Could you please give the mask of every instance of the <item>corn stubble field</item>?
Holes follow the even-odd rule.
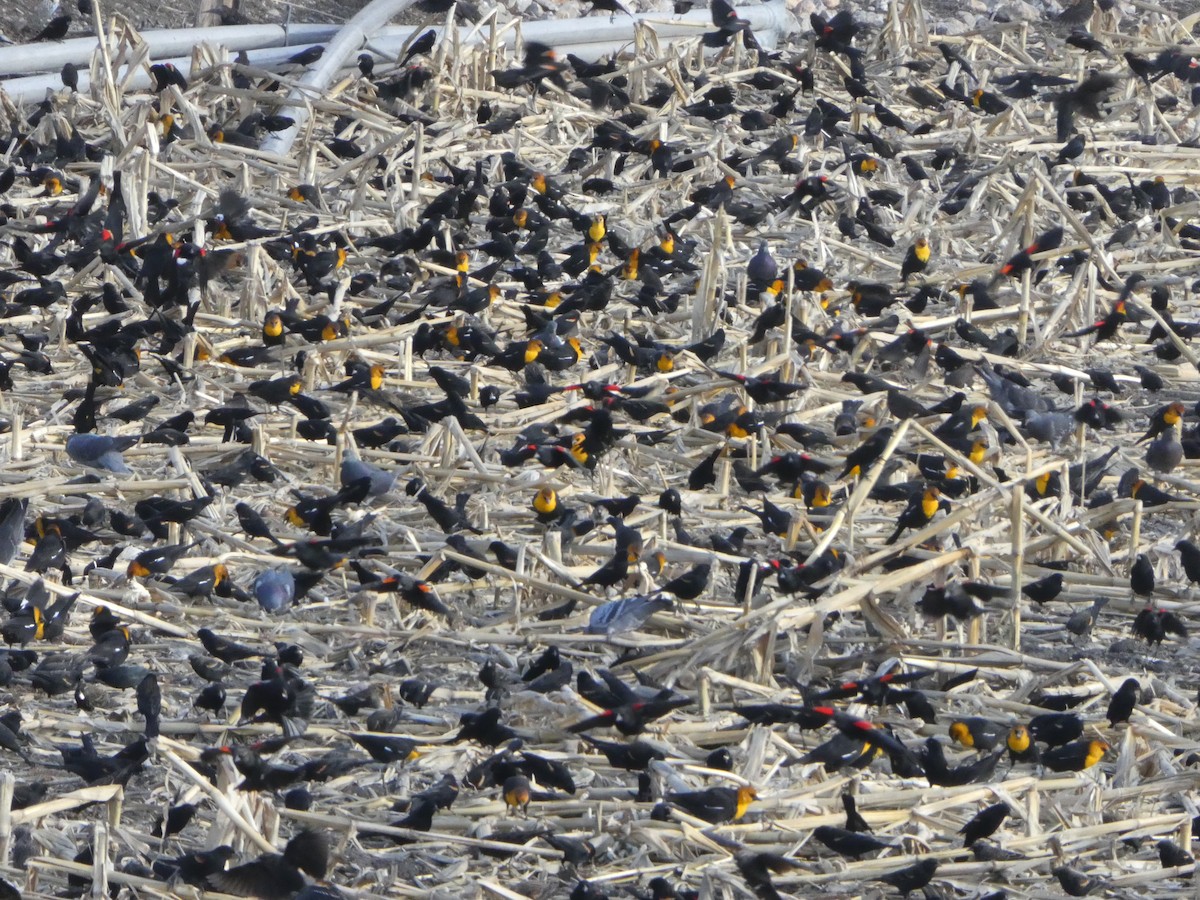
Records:
[[[158,68],[150,91],[99,83],[4,112],[13,135],[4,164],[0,573],[5,577],[0,734],[0,870],[7,894],[307,897],[878,897],[1190,896],[1199,679],[1194,642],[1197,483],[1197,148],[1200,72],[1191,10],[1151,6],[1050,10],[1036,23],[1003,16],[939,37],[945,10],[918,5],[807,16],[775,48],[762,49],[738,9],[717,0],[694,38],[671,44],[645,30],[618,60],[582,61],[565,48],[417,41],[404,58],[348,71],[317,99],[295,145],[282,156],[258,147],[288,124],[287,92],[307,63],[265,74],[208,47],[186,73]],[[109,53],[137,48],[117,22]]]

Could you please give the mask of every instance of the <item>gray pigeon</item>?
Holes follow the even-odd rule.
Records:
[[[287,609],[293,601],[295,593],[295,581],[292,571],[284,566],[262,571],[256,578],[253,584],[253,594],[260,606],[268,612],[277,612]]]
[[[608,602],[596,607],[591,614],[586,630],[587,634],[604,634],[610,637],[639,628],[655,613],[672,607],[672,601],[663,597],[639,595]]]
[[[138,442],[138,436],[107,436],[88,433],[70,435],[66,442],[65,449],[72,460],[83,465],[120,474],[131,474],[130,470],[122,458],[122,452]]]
[[[370,479],[370,487],[368,491],[368,496],[380,496],[389,492],[394,487],[396,476],[394,472],[388,472],[382,468],[355,458],[343,457],[340,473],[341,485],[345,487],[350,484],[365,478]]]
[[[8,498],[0,502],[0,563],[7,564],[11,562],[24,539],[25,529],[25,519],[29,500],[25,498]]]

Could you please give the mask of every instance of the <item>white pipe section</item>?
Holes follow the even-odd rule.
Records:
[[[711,28],[711,14],[706,9],[664,19],[653,15],[613,17],[609,19],[597,16],[570,20],[543,20],[521,24],[525,41],[537,41],[590,60],[619,50],[633,40],[635,24],[639,20],[653,24],[659,37],[669,43],[672,39],[693,38],[705,27]],[[327,48],[319,67],[311,71],[289,97],[290,115],[297,121],[293,128],[268,136],[261,147],[264,152],[287,155],[307,115],[307,98],[320,95],[336,75],[350,55],[362,49],[366,42],[366,21],[378,21],[378,15],[366,16],[378,7],[387,7],[388,13],[379,26],[394,14],[393,8],[404,9],[413,0],[376,0],[352,20]],[[739,9],[739,15],[749,20],[752,28],[766,46],[773,46],[779,36],[787,33],[796,23],[782,0]],[[470,35],[469,43],[482,43],[486,37],[476,32]],[[504,38],[508,45],[515,43],[515,36],[511,31]],[[586,42],[578,40],[586,34]]]
[[[261,148],[265,152],[286,155],[308,117],[309,107],[307,100],[314,96],[320,96],[337,75],[351,55],[357,53],[365,44],[368,37],[383,28],[391,18],[408,8],[416,0],[373,0],[347,23],[327,45],[321,59],[300,80],[299,84],[292,90],[282,111],[290,115],[296,123],[286,130],[267,136]]]
[[[334,30],[329,26],[293,25],[289,30],[289,44],[282,44],[283,29],[278,26],[243,26],[143,33],[151,47],[152,62],[170,62],[185,74],[190,68],[190,55],[164,58],[163,47],[176,51],[182,46],[189,55],[196,36],[215,34],[213,42],[235,51],[252,47],[266,48],[247,52],[251,66],[275,70],[301,47],[327,40]],[[564,54],[571,53],[591,62],[627,49],[633,39],[635,19],[623,15],[611,21],[600,15],[581,19],[522,22],[523,39],[549,44]],[[766,3],[738,8],[739,15],[748,20],[762,46],[772,49],[780,39],[800,27],[783,0],[772,0]],[[709,12],[698,10],[679,16],[646,14],[635,18],[653,27],[660,40],[667,44],[696,37],[712,27]],[[67,60],[56,55],[52,74],[36,75],[0,81],[0,88],[18,105],[44,100],[48,91],[63,89],[57,69]],[[428,27],[399,26],[376,29],[369,37],[371,50],[391,59],[418,34],[427,31]],[[64,42],[75,46],[73,62],[82,66],[78,74],[80,91],[89,90],[87,64],[97,45],[93,38]],[[301,121],[296,114],[303,106],[303,96],[318,96],[329,81],[318,86],[314,80],[288,114]],[[144,68],[130,78],[130,89],[145,90],[154,82]],[[341,68],[356,64],[351,57],[366,41],[362,33],[339,62]],[[47,46],[43,44],[0,49],[0,69],[6,54]],[[463,42],[469,44],[484,43],[486,36],[473,31]],[[510,29],[502,37],[502,42],[511,47],[515,42],[515,32]],[[35,69],[26,52],[21,72]],[[166,35],[185,44],[160,42],[157,35]],[[328,46],[320,64],[324,65],[333,56]],[[251,43],[247,30],[256,31],[256,41]],[[237,33],[238,41],[226,40],[226,34]],[[123,78],[126,70],[123,66],[115,77]]]
[[[152,58],[157,61],[176,57],[188,58],[194,46],[203,43],[225,46],[233,51],[316,44],[329,40],[339,30],[337,25],[292,25],[285,31],[284,26],[266,24],[188,29],[165,29],[142,32],[141,36],[150,48]],[[55,42],[14,45],[0,48],[0,77],[20,74],[58,72],[67,61],[85,68],[99,45],[97,38],[89,37]]]
[[[0,89],[18,106],[44,100],[48,91],[63,90],[60,72],[53,73],[0,80]],[[282,45],[260,50],[251,50],[247,52],[248,63],[254,67],[269,70],[277,70],[302,48],[321,41],[304,41],[302,45]],[[133,90],[145,90],[153,88],[154,80],[147,68],[143,66],[130,77],[129,88]],[[153,63],[170,63],[190,78],[191,56],[164,59],[156,57],[147,62]],[[77,73],[78,89],[82,94],[90,90],[90,74],[85,60],[84,65]],[[119,81],[124,78],[129,66],[123,65],[118,68],[114,77]],[[327,28],[325,35],[330,33]]]

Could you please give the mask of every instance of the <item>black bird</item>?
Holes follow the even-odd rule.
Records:
[[[923,859],[914,864],[883,876],[879,876],[875,879],[890,885],[900,891],[902,896],[907,897],[910,893],[923,889],[932,881],[939,865],[937,859]]]
[[[784,856],[767,852],[740,851],[735,856],[735,864],[748,885],[759,900],[783,900],[773,884],[769,874],[784,872],[796,867],[798,863]]]
[[[1200,583],[1200,547],[1188,540],[1179,540],[1174,547],[1180,552],[1182,566],[1189,583],[1195,584]]]
[[[1160,863],[1163,868],[1173,868],[1192,865],[1195,861],[1193,856],[1168,838],[1164,838],[1157,841],[1156,848],[1159,855]]]
[[[818,826],[813,833],[813,837],[831,850],[840,855],[857,859],[867,853],[893,847],[894,844],[878,839],[872,835],[848,830],[834,826]]]
[[[968,822],[964,826],[959,832],[964,838],[964,847],[969,847],[977,841],[989,837],[999,828],[1003,821],[1012,812],[1006,803],[997,803],[982,810]]]
[[[146,675],[137,686],[136,692],[138,712],[144,717],[145,723],[144,735],[148,739],[158,737],[162,704],[161,691],[156,676],[152,673]]]
[[[1126,679],[1112,696],[1106,714],[1111,726],[1114,726],[1122,722],[1127,722],[1139,698],[1140,692],[1140,684],[1136,678],[1131,677]]]
[[[1069,895],[1075,897],[1082,897],[1088,895],[1104,886],[1101,880],[1085,874],[1069,866],[1060,866],[1051,870],[1062,888]]]
[[[1141,596],[1149,596],[1153,594],[1155,589],[1155,577],[1154,568],[1145,554],[1138,554],[1130,571],[1130,582],[1132,591]]]
[[[288,900],[306,887],[304,872],[316,879],[323,879],[327,873],[329,849],[327,839],[321,832],[302,831],[290,840],[282,854],[266,854],[255,860],[222,872],[208,875],[208,884],[224,892],[267,900]]]
[[[1051,601],[1061,593],[1064,579],[1062,574],[1057,572],[1038,580],[1022,585],[1022,593],[1038,604],[1042,604]]]
[[[51,41],[60,41],[65,37],[69,30],[72,19],[71,15],[60,15],[51,19],[38,34],[32,38],[30,42]]]
[[[855,798],[850,793],[846,792],[841,795],[843,806],[846,813],[846,830],[859,833],[868,833],[872,830],[867,822],[857,810]]]

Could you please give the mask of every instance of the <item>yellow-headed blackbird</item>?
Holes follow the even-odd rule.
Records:
[[[748,786],[741,786],[737,788],[713,787],[693,792],[675,792],[667,794],[667,800],[695,817],[714,824],[718,824],[741,819],[757,795],[755,788]]]
[[[916,491],[910,496],[908,504],[899,517],[896,528],[886,542],[890,545],[896,541],[905,529],[920,529],[929,523],[946,501],[941,500],[941,491],[936,485],[930,485],[921,490]]]
[[[1042,752],[1041,760],[1046,767],[1055,772],[1080,771],[1087,769],[1099,762],[1110,748],[1106,742],[1096,739],[1074,741]]]
[[[0,635],[7,645],[18,644],[23,646],[31,641],[43,639],[45,619],[42,609],[36,605],[11,617],[0,628]]]
[[[927,268],[931,255],[931,247],[926,237],[920,237],[908,248],[901,267],[901,278],[904,283],[914,274],[919,274]]]
[[[1013,762],[1036,762],[1040,755],[1038,749],[1034,743],[1027,727],[1019,725],[1011,729],[1006,738],[1006,746]]]
[[[1140,443],[1155,438],[1175,425],[1179,424],[1186,412],[1186,407],[1182,402],[1176,401],[1159,408],[1151,416],[1147,431],[1136,442]]]
[[[956,743],[968,748],[983,751],[990,751],[998,745],[1004,732],[1003,726],[983,718],[977,717],[969,717],[956,720],[949,726],[949,735]]]
[[[523,814],[527,813],[528,808],[531,798],[531,792],[529,779],[523,775],[512,775],[505,780],[502,786],[502,795],[507,808],[511,811],[520,810]]]
[[[559,503],[556,491],[550,487],[543,487],[535,495],[531,504],[539,522],[549,523],[561,518],[563,511]]]
[[[889,426],[885,426],[877,431],[857,448],[847,455],[843,469],[838,477],[843,479],[848,475],[860,475],[880,456],[893,435],[893,429]]]
[[[93,646],[88,650],[87,657],[97,667],[112,667],[119,666],[128,658],[131,642],[131,635],[128,626],[121,626],[109,631],[105,632],[95,639]]]
[[[1130,487],[1129,496],[1142,502],[1143,506],[1147,508],[1160,506],[1173,502],[1180,502],[1183,498],[1172,495],[1150,484],[1142,479],[1137,478]]]
[[[170,592],[193,598],[205,598],[226,583],[229,576],[228,568],[223,564],[217,564],[202,567],[175,581],[170,583]]]
[[[132,577],[145,577],[164,574],[196,544],[192,543],[160,547],[153,547],[139,553],[129,564],[127,568],[127,576]]]

